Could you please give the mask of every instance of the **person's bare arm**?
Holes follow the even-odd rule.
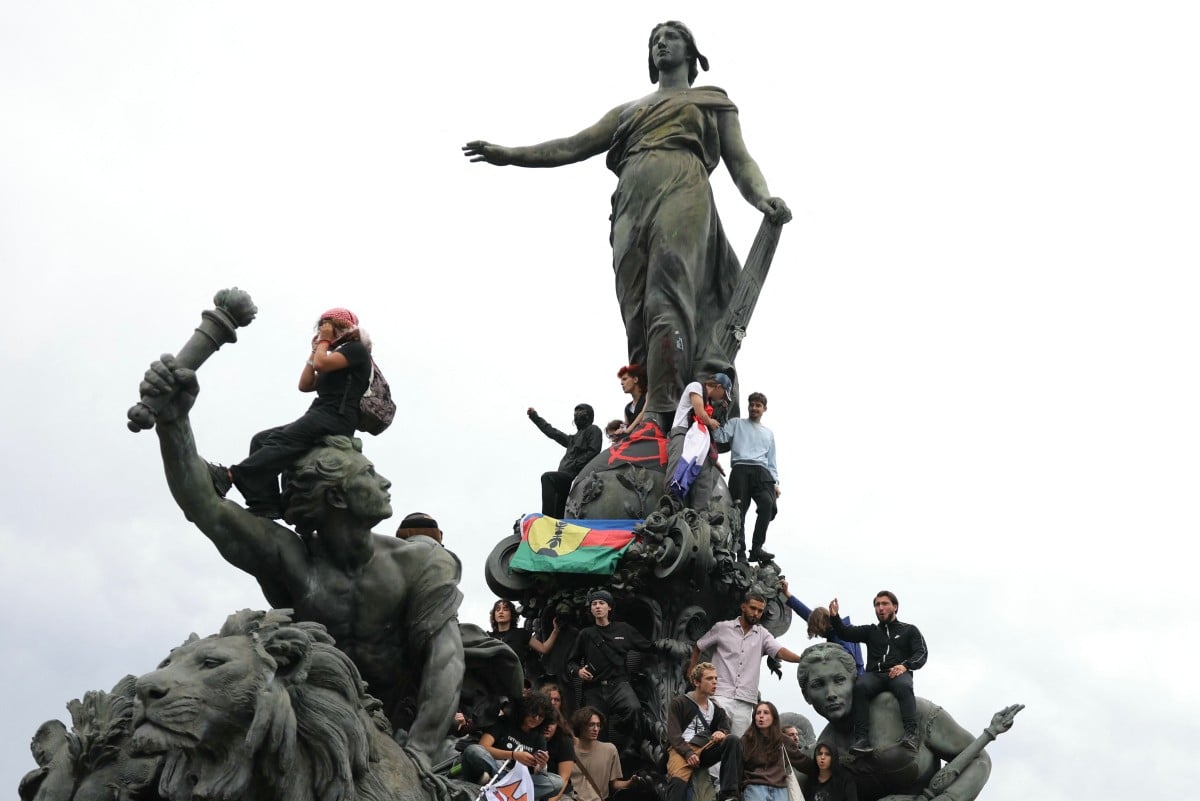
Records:
[[[695,417],[702,422],[708,429],[720,429],[720,423],[709,415],[705,409],[704,400],[701,394],[695,393],[690,393],[690,400]]]
[[[212,541],[227,562],[257,578],[268,600],[275,606],[288,606],[286,577],[296,564],[304,558],[303,545],[291,532],[271,521],[253,515],[233,502],[220,498],[215,490],[205,462],[198,454],[188,413],[196,398],[198,387],[194,371],[175,368],[173,356],[167,355],[150,366],[141,389],[156,394],[172,394],[171,401],[158,416],[156,427],[168,486],[177,504],[187,517]]]
[[[571,136],[552,140],[531,146],[507,147],[481,140],[470,141],[461,149],[472,162],[485,162],[499,166],[509,165],[534,168],[557,167],[581,161],[604,152],[608,149],[618,124],[622,107],[618,106],[610,111],[594,124]]]
[[[557,618],[553,622],[553,627],[551,633],[544,642],[536,636],[531,637],[529,643],[530,648],[540,654],[544,655],[550,652],[556,644],[561,628]]]
[[[721,141],[721,155],[740,193],[750,204],[770,217],[772,222],[782,224],[791,220],[792,215],[782,198],[771,196],[762,172],[747,150],[743,139],[738,114],[732,110],[718,114],[718,128]]]

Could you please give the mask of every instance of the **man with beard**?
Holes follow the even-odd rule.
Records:
[[[587,463],[601,452],[602,436],[600,429],[593,424],[594,412],[590,405],[582,403],[574,408],[574,423],[577,429],[574,434],[569,435],[553,427],[537,413],[533,407],[528,408],[527,415],[543,434],[567,448],[557,470],[544,473],[541,478],[542,488],[542,515],[559,519],[564,515],[567,498],[573,481]]]
[[[868,754],[872,749],[868,735],[868,708],[870,700],[883,691],[889,691],[898,701],[904,727],[901,746],[915,751],[917,747],[917,717],[912,672],[926,664],[928,653],[924,639],[917,627],[897,620],[898,600],[892,591],[882,590],[876,596],[873,603],[878,623],[873,625],[851,626],[844,624],[838,613],[838,602],[836,598],[829,605],[829,629],[837,638],[850,642],[867,643],[867,655],[864,673],[857,678],[854,687],[855,711],[854,726],[855,741],[850,749],[852,753]]]
[[[689,673],[699,661],[702,651],[713,649],[712,660],[717,671],[718,681],[715,697],[731,718],[731,732],[739,738],[749,728],[759,696],[758,689],[762,656],[767,655],[795,664],[801,657],[780,644],[760,623],[765,609],[765,596],[755,591],[746,592],[737,618],[719,622],[700,638],[693,647],[688,669]]]

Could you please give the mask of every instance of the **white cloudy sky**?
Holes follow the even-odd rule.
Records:
[[[396,514],[420,509],[437,516],[464,565],[464,621],[486,621],[483,557],[519,514],[538,508],[538,477],[561,453],[524,419],[529,404],[564,428],[578,400],[616,417],[625,342],[611,286],[606,216],[614,178],[599,160],[547,172],[467,164],[458,147],[472,137],[519,145],[575,132],[618,103],[648,93],[644,45],[653,22],[684,18],[713,65],[702,81],[724,87],[739,106],[747,143],[775,191],[794,209],[739,363],[745,388],[767,392],[786,494],[770,539],[797,591],[813,605],[837,594],[856,621],[869,620],[871,595],[885,585],[901,596],[901,617],[921,625],[933,653],[916,686],[975,732],[1009,702],[1029,706],[998,744],[987,799],[1184,798],[1195,785],[1191,741],[1200,701],[1185,679],[1198,654],[1183,615],[1197,523],[1200,386],[1196,378],[1200,149],[1198,12],[1186,2],[831,3],[759,3],[517,4],[460,3],[420,11],[394,3],[228,2],[0,3],[0,239],[10,360],[1,398],[0,632],[4,636],[1,786],[10,791],[33,763],[25,745],[36,726],[83,692],[147,670],[190,631],[213,632],[231,610],[263,605],[255,582],[229,568],[169,500],[153,435],[123,428],[145,363],[183,343],[216,289],[236,284],[254,295],[260,318],[203,368],[194,428],[206,457],[236,461],[254,431],[295,418],[308,401],[293,389],[316,315],[331,304],[352,307],[375,336],[377,355],[399,393],[403,420],[366,449],[394,485]],[[744,255],[758,223],[721,168],[713,181],[728,232]],[[783,707],[807,712],[791,675],[763,687]]]

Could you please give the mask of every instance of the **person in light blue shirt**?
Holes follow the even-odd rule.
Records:
[[[741,524],[736,545],[738,561],[748,561],[745,552],[745,521],[750,501],[755,500],[756,518],[749,560],[762,563],[774,560],[774,555],[764,549],[767,529],[777,512],[777,500],[781,495],[776,459],[776,449],[773,433],[760,422],[767,407],[767,397],[758,391],[748,395],[748,419],[734,418],[710,433],[716,443],[730,444],[732,469],[729,482],[731,498],[738,504]]]

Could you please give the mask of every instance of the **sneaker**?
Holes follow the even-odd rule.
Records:
[[[911,732],[905,734],[900,741],[900,745],[904,748],[914,752],[918,750],[918,738],[916,734]]]
[[[851,754],[868,754],[873,752],[873,748],[867,738],[863,737],[857,739],[850,748],[849,750]]]
[[[222,465],[209,462],[205,462],[214,488],[219,497],[224,498],[232,487],[233,483],[228,468]]]
[[[773,561],[776,558],[774,554],[764,550],[761,548],[753,548],[749,554],[749,560],[760,563]]]
[[[739,551],[736,555],[736,562],[744,564],[748,564],[749,561],[744,551]]]

